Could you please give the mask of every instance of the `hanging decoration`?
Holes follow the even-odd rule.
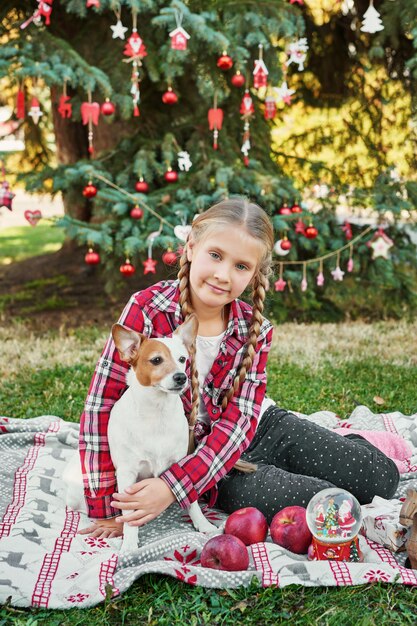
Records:
[[[117,7],[114,11],[117,21],[115,25],[111,25],[110,27],[112,31],[112,39],[118,39],[125,40],[125,33],[127,32],[128,28],[124,26],[121,20],[121,8],[119,3]]]
[[[157,261],[152,258],[152,252],[153,244],[155,240],[160,234],[161,230],[150,233],[147,239],[148,247],[148,258],[143,262],[144,270],[144,275],[147,275],[149,273],[156,274],[156,269]]]
[[[100,0],[86,0],[86,8],[89,8],[93,7],[100,8]]]
[[[342,230],[345,234],[346,240],[350,241],[351,240],[353,235],[352,233],[352,229],[350,223],[347,221],[345,221],[342,227]]]
[[[116,109],[115,104],[111,102],[109,98],[106,98],[104,103],[101,106],[101,111],[102,115],[106,116],[110,116],[114,114]]]
[[[373,34],[384,29],[384,27],[380,15],[373,5],[373,0],[370,0],[369,6],[363,17],[363,21],[360,30],[364,32]]]
[[[28,222],[31,226],[35,227],[38,223],[41,218],[42,218],[42,214],[40,210],[36,209],[37,210],[25,210],[24,213],[24,217]]]
[[[178,239],[183,242],[186,242],[189,234],[191,231],[192,226],[185,224],[179,224],[174,227],[174,233],[177,239]]]
[[[52,6],[53,0],[37,0],[38,4],[38,8],[36,9],[31,17],[20,25],[20,29],[25,29],[32,21],[38,27],[42,22],[42,17],[46,18],[45,19],[45,25],[50,26],[50,18],[52,11]]]
[[[295,227],[295,233],[305,235],[305,225],[302,219],[300,219],[296,222]]]
[[[316,283],[319,287],[323,286],[325,281],[324,277],[323,268],[323,259],[320,259],[319,272],[316,278]]]
[[[372,249],[372,259],[381,258],[388,259],[389,255],[389,250],[394,244],[393,240],[388,237],[385,232],[383,228],[380,227],[374,235],[370,242],[367,243],[367,246]]]
[[[304,70],[304,63],[307,55],[308,47],[307,38],[302,38],[290,43],[287,50],[288,58],[286,61],[286,65],[288,66],[292,63],[298,64],[298,70],[300,71]]]
[[[265,106],[264,111],[264,118],[268,120],[268,119],[272,119],[276,116],[277,108],[275,98],[273,95],[267,95],[264,102]]]
[[[98,252],[94,251],[92,247],[90,247],[84,258],[85,263],[89,265],[96,265],[100,263],[100,256]]]
[[[351,245],[349,249],[350,251],[350,253],[347,265],[347,270],[350,274],[352,272],[354,267],[353,256],[353,246]]]
[[[175,10],[176,28],[168,34],[171,39],[171,49],[178,50],[186,50],[187,48],[188,40],[190,39],[190,35],[182,27],[183,13],[177,9]]]
[[[309,239],[313,239],[316,238],[318,235],[318,229],[311,224],[305,229],[304,236]]]
[[[287,284],[285,280],[283,278],[283,263],[280,263],[279,268],[279,277],[275,284],[274,283],[275,291],[279,292],[283,292],[284,291]]]
[[[180,151],[177,155],[178,163],[178,167],[180,171],[184,171],[188,172],[191,169],[192,165],[190,154],[186,151]]]
[[[331,271],[334,281],[339,281],[339,282],[343,281],[343,277],[345,273],[345,272],[341,270],[340,265],[340,251],[338,251],[337,254],[337,258],[336,265],[335,269]]]
[[[137,220],[142,219],[142,218],[144,214],[143,210],[140,208],[138,204],[137,204],[131,209],[130,214],[130,215],[133,219]]]
[[[244,86],[246,81],[245,76],[239,71],[241,70],[237,70],[235,74],[232,76],[231,81],[232,85],[238,88],[240,88]]]
[[[165,104],[171,104],[169,105],[176,104],[178,101],[178,97],[176,93],[173,90],[171,85],[169,85],[167,91],[166,90],[162,96],[162,102]]]
[[[306,291],[308,286],[307,277],[307,267],[306,263],[303,263],[303,274],[301,284],[301,291],[304,292]]]
[[[163,262],[167,265],[172,266],[176,264],[177,262],[177,255],[171,248],[167,248],[169,249],[163,253],[162,258]]]
[[[305,5],[304,4],[304,0],[290,0],[290,4],[294,4],[297,3],[301,6]]]
[[[282,102],[287,105],[290,105],[292,101],[292,96],[297,92],[293,89],[289,88],[286,80],[283,81],[280,87],[273,87],[273,91],[275,92],[278,102]]]
[[[132,33],[125,46],[123,54],[129,58],[124,60],[124,62],[132,63],[131,88],[130,92],[132,96],[133,108],[133,113],[134,117],[139,117],[140,113],[138,104],[140,100],[139,69],[142,65],[142,60],[147,54],[146,48],[141,37],[139,35],[137,31],[137,15],[136,11],[132,11]]]
[[[279,210],[279,214],[282,215],[289,215],[291,214],[291,210],[288,206],[286,202],[285,201],[283,205]]]
[[[227,54],[227,51],[223,51],[223,53],[219,58],[217,61],[217,67],[218,67],[224,71],[228,71],[233,65],[233,61],[231,57]]]
[[[70,102],[70,98],[67,94],[67,82],[68,81],[64,80],[63,91],[62,95],[60,97],[58,107],[58,112],[62,118],[71,118],[72,114],[72,105]]]
[[[222,109],[217,107],[217,94],[215,91],[214,95],[214,99],[213,108],[209,109],[208,114],[209,130],[213,132],[213,149],[216,150],[218,149],[218,138],[219,132],[222,128],[223,118],[224,114]]]
[[[178,174],[177,172],[173,170],[171,166],[170,165],[164,175],[165,180],[168,182],[176,182],[178,179]]]
[[[135,187],[135,188],[137,192],[146,194],[149,190],[149,186],[147,182],[145,181],[144,180],[142,176],[140,176],[139,180],[136,182]]]
[[[291,209],[291,213],[302,213],[303,211],[303,209],[296,203],[292,205]]]
[[[35,125],[39,124],[39,120],[43,113],[40,108],[40,104],[38,99],[35,95],[31,99],[31,105],[28,114],[32,119]]]
[[[281,239],[274,243],[274,251],[277,255],[281,256],[285,256],[289,253],[292,246],[291,247],[291,243],[286,237],[283,239]]]
[[[249,166],[249,151],[251,147],[250,138],[250,120],[255,111],[252,99],[249,92],[249,89],[246,89],[244,96],[242,100],[240,108],[240,112],[244,121],[243,144],[242,142],[241,151],[244,156],[243,158],[245,166]]]
[[[136,270],[134,266],[131,263],[129,258],[126,258],[125,263],[120,266],[120,273],[126,277],[130,276],[134,274]]]
[[[12,211],[12,201],[15,196],[15,194],[10,191],[10,187],[9,183],[5,179],[5,169],[3,161],[2,164],[2,172],[3,180],[0,187],[0,207],[4,207],[11,211]]]
[[[269,72],[263,60],[263,44],[258,44],[259,52],[259,56],[257,60],[253,63],[255,64],[253,72],[254,82],[254,88],[258,89],[262,87],[266,87],[267,83],[267,79]]]
[[[20,84],[17,92],[16,103],[16,115],[17,119],[24,119],[25,117],[25,93],[23,88],[23,84]]]
[[[81,116],[83,125],[88,125],[88,151],[91,156],[94,152],[93,137],[93,125],[98,125],[98,123],[100,112],[100,106],[98,102],[92,102],[92,94],[90,89],[88,89],[88,101],[81,104]]]
[[[87,185],[84,188],[82,193],[84,197],[89,198],[89,199],[95,197],[97,193],[97,186],[93,185],[92,181],[89,181]]]

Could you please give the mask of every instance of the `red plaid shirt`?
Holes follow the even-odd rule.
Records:
[[[172,490],[182,508],[186,508],[204,493],[210,490],[209,505],[214,504],[217,496],[216,484],[234,465],[249,445],[254,436],[266,387],[266,364],[272,338],[272,324],[265,319],[262,324],[252,368],[225,410],[221,409],[223,394],[230,388],[241,362],[251,317],[251,307],[240,300],[234,300],[231,305],[229,321],[219,353],[204,383],[203,400],[212,420],[211,429],[198,422],[195,433],[198,445],[194,453],[185,457],[171,466],[160,476]],[[110,412],[114,404],[126,390],[126,375],[129,365],[121,360],[110,335],[95,369],[81,419],[79,445],[85,483],[85,495],[90,517],[101,518],[116,516],[120,512],[110,506],[111,496],[116,490],[116,478],[109,451],[107,428]],[[119,322],[149,337],[159,337],[170,336],[183,320],[179,303],[179,292],[178,281],[163,281],[132,295],[120,318]],[[191,391],[189,387],[182,396],[185,413],[189,415],[191,408]]]

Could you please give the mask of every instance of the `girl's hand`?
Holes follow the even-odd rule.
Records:
[[[131,526],[135,526],[139,527],[154,519],[176,500],[175,496],[171,490],[161,478],[150,478],[138,482],[127,488],[124,493],[114,493],[111,505],[122,510],[123,515],[115,519],[119,524],[125,522]]]
[[[77,534],[86,535],[86,534],[97,538],[111,538],[118,537],[123,535],[123,527],[116,522],[116,518],[112,518],[108,519],[100,519],[92,520],[92,524],[86,528],[79,530]]]

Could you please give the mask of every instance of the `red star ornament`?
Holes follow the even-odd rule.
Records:
[[[149,273],[155,274],[156,272],[156,267],[157,261],[151,258],[148,258],[147,260],[143,262],[144,270],[144,275],[148,274]]]
[[[274,287],[275,285],[275,291],[283,292],[285,290],[286,284],[287,284],[285,280],[281,278],[280,278],[275,282]]]

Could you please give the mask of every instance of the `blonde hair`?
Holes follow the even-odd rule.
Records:
[[[274,241],[274,231],[270,220],[265,211],[256,204],[243,197],[236,197],[221,201],[196,217],[193,222],[190,236],[195,244],[211,232],[222,227],[239,226],[244,228],[249,235],[261,243],[263,248],[263,253],[258,263],[252,282],[252,316],[242,362],[233,382],[222,401],[222,411],[226,408],[230,400],[240,387],[252,365],[263,319],[262,314],[264,307],[265,294],[268,284],[268,278],[271,272],[272,252]],[[187,243],[180,259],[180,269],[178,273],[180,294],[180,303],[183,316],[186,320],[193,311],[191,301],[189,283],[190,263],[187,257]],[[190,431],[194,426],[197,415],[199,398],[198,383],[198,375],[195,363],[195,344],[191,351],[191,375],[192,405],[189,420]],[[257,467],[239,460],[240,470],[245,464],[247,472],[250,465],[253,471]]]

